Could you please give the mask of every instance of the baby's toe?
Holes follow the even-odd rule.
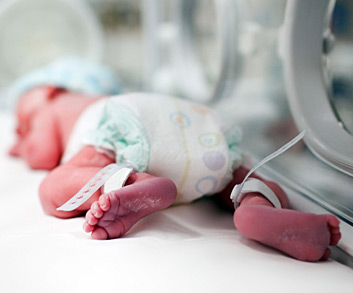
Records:
[[[326,215],[326,219],[328,224],[331,230],[332,229],[337,229],[337,228],[339,229],[340,222],[338,218],[336,216],[332,215]]]
[[[334,246],[337,245],[341,237],[340,229],[339,224],[340,226],[340,222],[338,218],[332,215],[327,215],[327,221],[329,230],[331,235],[330,240],[330,245]]]
[[[86,214],[86,221],[88,224],[93,226],[97,224],[98,222],[98,220],[91,211],[90,209]]]
[[[330,256],[331,252],[330,249],[327,248],[324,253],[321,259],[319,260],[323,261],[327,260]]]
[[[339,232],[337,233],[333,233],[331,234],[330,243],[331,246],[336,246],[341,238],[341,233]]]
[[[91,209],[90,210],[93,215],[97,218],[101,218],[102,217],[104,213],[100,206],[98,202],[95,202],[91,205]]]
[[[110,200],[108,194],[104,194],[99,197],[99,205],[102,211],[108,211],[110,209],[111,205]]]
[[[83,224],[83,230],[88,233],[92,232],[94,230],[94,226],[89,224],[86,222]]]
[[[93,231],[91,235],[92,239],[100,240],[104,240],[108,239],[108,235],[106,231],[104,231],[106,230],[100,227],[96,227]]]

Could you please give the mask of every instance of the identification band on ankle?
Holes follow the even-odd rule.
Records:
[[[252,192],[256,192],[260,193],[267,199],[272,203],[275,208],[281,208],[281,204],[274,192],[263,182],[261,180],[254,178],[249,178],[250,175],[257,169],[269,161],[280,155],[290,148],[302,139],[305,135],[306,131],[305,130],[300,133],[294,138],[286,144],[276,151],[266,157],[253,167],[247,174],[243,180],[241,184],[235,185],[231,193],[230,197],[234,204],[234,207],[237,208],[242,200],[246,195],[248,193]]]
[[[134,171],[134,167],[128,162],[122,165],[114,164],[108,165],[102,169],[91,179],[71,198],[65,203],[56,210],[61,211],[72,211],[79,207],[91,197],[97,190],[103,186],[103,192],[106,193],[115,190],[119,189],[123,187],[130,174]]]

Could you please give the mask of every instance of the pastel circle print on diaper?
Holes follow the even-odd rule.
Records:
[[[217,133],[210,132],[202,134],[199,137],[199,143],[203,146],[208,148],[212,148],[218,146],[221,140],[221,136],[220,133]]]
[[[170,115],[170,119],[172,122],[174,124],[182,128],[185,128],[190,126],[191,125],[191,121],[189,117],[185,114],[181,112],[175,112]]]
[[[213,171],[218,171],[222,169],[225,165],[226,161],[224,154],[219,151],[211,150],[213,151],[208,151],[204,153],[202,159],[207,168]]]
[[[190,108],[195,112],[201,114],[201,115],[205,115],[210,113],[210,109],[202,105],[196,104],[191,104]]]
[[[195,186],[196,191],[203,195],[210,194],[212,194],[215,190],[217,186],[217,182],[218,183],[216,178],[212,176],[207,176],[198,180],[198,181]]]

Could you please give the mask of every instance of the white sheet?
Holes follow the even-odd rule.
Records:
[[[103,241],[92,240],[82,230],[83,218],[63,220],[48,216],[42,211],[37,194],[37,188],[46,172],[29,170],[24,163],[7,155],[7,151],[13,140],[13,118],[8,114],[1,113],[0,118],[0,184],[1,188],[0,201],[0,292],[156,292],[270,292],[341,292],[352,292],[353,284],[353,270],[333,260],[320,263],[307,263],[294,260],[278,252],[241,237],[233,227],[232,216],[221,210],[210,200],[204,200],[189,205],[173,207],[145,218],[139,223],[122,239]]]

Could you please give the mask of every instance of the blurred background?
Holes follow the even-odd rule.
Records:
[[[284,73],[284,63],[281,44],[288,1],[281,0],[79,0],[0,0],[0,110],[11,111],[11,97],[6,93],[12,84],[23,75],[62,56],[75,56],[105,65],[114,70],[120,80],[123,92],[146,91],[170,94],[207,104],[221,111],[225,119],[234,120],[242,126],[244,134],[243,147],[252,157],[255,162],[272,152],[296,135],[297,129],[289,106]],[[353,181],[351,176],[327,164],[315,156],[301,143],[285,154],[269,163],[260,172],[280,182],[298,196],[303,197],[326,211],[332,212],[351,227],[353,222]],[[353,2],[348,0],[331,1],[327,14],[327,24],[322,33],[322,74],[325,79],[326,95],[337,120],[337,126],[349,134],[353,134],[353,59],[351,55],[353,48]],[[309,209],[297,203],[293,200],[298,209]]]

